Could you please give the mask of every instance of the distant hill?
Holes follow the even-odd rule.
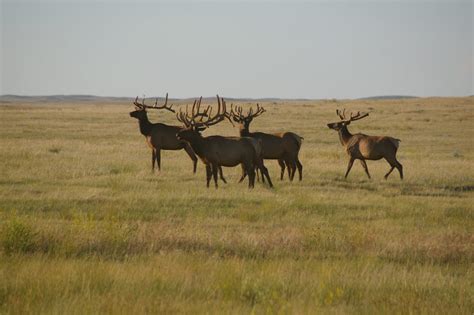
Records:
[[[396,95],[384,95],[382,96],[375,96],[360,98],[357,100],[383,100],[400,99],[408,99],[419,98],[415,96]]]
[[[108,102],[116,102],[129,101],[133,98],[121,97],[105,97],[90,95],[58,95],[36,96],[7,95],[0,95],[0,101],[5,102]]]

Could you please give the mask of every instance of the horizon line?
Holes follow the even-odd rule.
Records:
[[[293,100],[297,101],[314,100],[357,100],[366,99],[389,98],[454,98],[473,97],[474,94],[461,96],[457,95],[441,96],[434,95],[426,96],[395,94],[385,94],[381,95],[375,95],[350,98],[351,97],[343,98],[332,97],[322,98],[317,98],[297,97],[293,98],[277,97],[233,97],[227,96],[226,99],[241,100]],[[124,99],[133,99],[137,96],[107,96],[91,94],[48,94],[40,95],[18,94],[1,94],[0,98],[10,97],[27,98],[37,98],[60,97],[78,97]],[[170,100],[184,100],[193,99],[201,97],[205,99],[217,97],[215,96],[192,96],[190,97],[169,97]],[[164,99],[166,96],[151,96],[149,97],[145,97],[145,99]],[[221,94],[220,97],[224,97]]]
[[[315,98],[309,97],[276,97],[272,96],[256,97],[250,97],[242,96],[244,97],[227,96],[224,98],[231,99],[253,99],[255,100],[264,99],[299,100],[320,100],[343,99],[358,99],[371,98],[394,97],[421,98],[443,98],[466,97],[472,97],[474,94],[470,95],[447,95],[442,96],[436,95],[424,96],[401,94],[381,94],[379,95],[373,95],[358,97],[319,97]],[[15,94],[9,93],[7,94],[1,94],[0,97],[20,97],[29,98],[52,97],[84,97],[107,98],[134,98],[138,96],[116,96],[108,95],[86,94],[73,94],[75,93],[67,94]],[[201,95],[197,96],[173,97],[168,98],[177,100],[188,99],[192,99],[197,97],[208,98],[212,98],[216,97],[215,95],[211,96],[204,96]],[[146,99],[157,98],[164,98],[167,96],[145,96]],[[221,94],[220,97],[224,97]]]

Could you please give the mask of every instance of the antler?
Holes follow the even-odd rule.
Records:
[[[138,96],[137,96],[134,101],[133,103],[136,107],[141,108],[143,108],[143,104],[139,103],[138,102]]]
[[[231,113],[230,113],[236,120],[241,121],[242,121],[246,119],[252,119],[260,115],[266,111],[265,109],[258,104],[257,105],[257,110],[254,112],[252,107],[249,109],[246,115],[243,114],[243,110],[241,106],[235,106],[235,112],[233,106],[232,104],[231,106]]]
[[[186,109],[186,113],[180,109],[179,113],[176,114],[178,121],[182,122],[186,127],[192,127],[196,129],[203,129],[216,124],[227,118],[229,120],[229,115],[226,111],[226,105],[225,100],[217,95],[218,107],[216,115],[212,115],[212,107],[208,106],[204,111],[201,111],[200,106],[201,106],[202,96],[199,100],[195,100],[192,107],[190,114],[187,105]]]
[[[158,97],[156,100],[154,106],[150,106],[145,104],[145,98],[142,99],[142,103],[138,103],[138,95],[136,98],[134,102],[134,105],[138,107],[143,109],[147,108],[152,109],[165,109],[174,113],[175,113],[175,110],[173,109],[172,108],[173,105],[167,106],[168,100],[168,94],[167,92],[164,105],[160,106],[157,105],[158,101]]]
[[[212,112],[212,108],[209,106],[204,113],[206,115],[200,115],[199,109],[197,114],[201,116],[201,120],[197,123],[195,123],[195,126],[198,127],[204,126],[207,127],[214,125],[222,121],[226,118],[228,118],[228,115],[226,111],[226,103],[224,99],[225,98],[221,98],[217,95],[216,95],[218,103],[218,107],[217,112],[213,117]],[[207,120],[203,121],[203,117],[207,117]]]
[[[352,121],[359,120],[368,116],[370,114],[368,113],[363,113],[357,112],[357,114],[353,115],[351,112],[350,119]]]
[[[158,109],[165,109],[170,111],[174,113],[175,113],[175,110],[173,109],[172,108],[173,105],[167,106],[168,100],[168,93],[166,93],[165,101],[164,105],[160,106],[157,106],[158,100],[158,98],[156,99],[155,104],[153,108]]]
[[[336,110],[336,114],[340,117],[341,120],[346,121],[354,121],[359,120],[368,116],[370,114],[368,113],[362,113],[358,111],[356,114],[350,113],[350,117],[348,120],[346,117],[346,110],[344,109],[342,110],[344,111]]]
[[[344,107],[343,111],[338,110],[337,108],[336,113],[340,118],[342,120],[346,120],[345,115],[345,109]]]
[[[241,121],[245,119],[245,117],[242,113],[242,107],[240,106],[235,106],[235,112],[234,109],[233,104],[231,104],[231,108],[230,115],[236,119],[236,120]]]

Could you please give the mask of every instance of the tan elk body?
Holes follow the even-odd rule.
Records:
[[[347,127],[352,121],[358,120],[368,116],[368,113],[358,113],[354,115],[351,112],[349,120],[346,117],[345,110],[341,112],[337,109],[336,113],[342,121],[327,124],[327,126],[331,129],[338,131],[340,142],[344,146],[349,157],[349,161],[345,177],[347,177],[352,167],[353,163],[356,159],[360,160],[361,164],[369,178],[371,177],[365,160],[379,160],[383,158],[390,164],[391,168],[384,178],[387,179],[391,172],[396,168],[399,172],[401,180],[403,177],[403,165],[396,159],[396,154],[399,147],[400,140],[389,136],[369,136],[361,133],[355,134],[351,134]]]

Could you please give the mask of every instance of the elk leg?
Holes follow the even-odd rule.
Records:
[[[395,168],[394,166],[391,166],[390,170],[388,172],[384,177],[384,178],[386,181],[388,177]]]
[[[222,181],[226,184],[227,184],[227,182],[224,177],[223,174],[222,168],[220,165],[218,169],[219,171],[219,176]]]
[[[242,162],[244,163],[241,163],[243,171],[244,169],[249,178],[249,186],[248,184],[249,189],[250,189],[254,187],[255,179],[255,165],[252,163],[246,162]]]
[[[196,173],[197,168],[197,164],[198,160],[194,152],[188,143],[184,147],[184,149],[191,159],[192,159],[193,163],[193,173]]]
[[[396,158],[391,159],[387,159],[386,157],[387,162],[391,165],[391,167],[390,171],[386,174],[384,178],[387,179],[390,174],[393,170],[395,167],[399,171],[400,177],[402,180],[403,178],[403,168],[402,164],[397,161]]]
[[[291,167],[291,172],[290,181],[293,181],[295,173],[296,173],[296,163],[293,159],[290,163]]]
[[[371,177],[369,173],[367,165],[365,161],[366,160],[360,159],[360,162],[366,173],[369,179],[371,179]]]
[[[303,180],[302,179],[302,173],[303,167],[301,163],[298,158],[297,156],[296,161],[296,165],[298,169],[299,177],[299,181]]]
[[[260,181],[259,176],[259,172],[262,180],[262,183],[265,184],[265,175],[262,167],[264,167],[263,164],[263,159],[261,159],[256,162],[257,164],[256,168],[255,166],[255,170],[257,177],[257,181]]]
[[[161,171],[161,151],[160,149],[156,149],[156,154],[155,152],[157,165],[158,167],[158,171]]]
[[[249,178],[249,189],[250,189],[254,187],[255,179],[255,170],[253,166],[251,167],[247,167],[247,171]]]
[[[289,178],[291,181],[291,169],[290,162],[286,160],[285,161],[286,166],[288,173]]]
[[[348,164],[347,170],[346,172],[345,177],[346,179],[353,165],[354,160],[355,159],[351,158]]]
[[[399,172],[400,176],[400,179],[404,180],[403,179],[403,167],[401,163],[399,163],[396,159],[396,167]]]
[[[155,162],[156,156],[155,149],[152,149],[152,172],[154,172],[155,166]]]
[[[241,178],[240,178],[238,183],[240,183],[244,180],[247,175],[247,173],[243,164],[242,165],[242,173]]]
[[[280,180],[283,180],[285,169],[285,164],[283,160],[282,159],[278,159],[278,164],[279,164],[281,169],[281,173]]]
[[[260,170],[262,173],[262,181],[264,184],[264,177],[266,177],[268,181],[269,187],[271,187],[272,189],[273,185],[272,182],[270,178],[268,170],[263,164],[263,162],[261,166],[260,165]]]
[[[259,181],[259,171],[262,179],[262,183],[265,184],[265,177],[266,175],[264,169],[266,169],[266,167],[264,165],[263,159],[258,159],[254,162],[256,163],[255,172],[257,176],[257,180]]]
[[[397,161],[399,160],[395,160],[397,164],[396,166],[398,171],[399,171],[400,177],[403,181],[403,168],[402,164]]]
[[[216,164],[212,164],[212,173],[215,184],[215,187],[217,190],[218,186],[218,167],[220,167]]]
[[[206,182],[207,180],[206,185],[208,189],[209,187],[210,181],[212,177],[212,175],[211,166],[208,164],[206,164]]]
[[[398,163],[398,171],[400,174],[400,179],[403,179],[403,165],[400,163]]]

